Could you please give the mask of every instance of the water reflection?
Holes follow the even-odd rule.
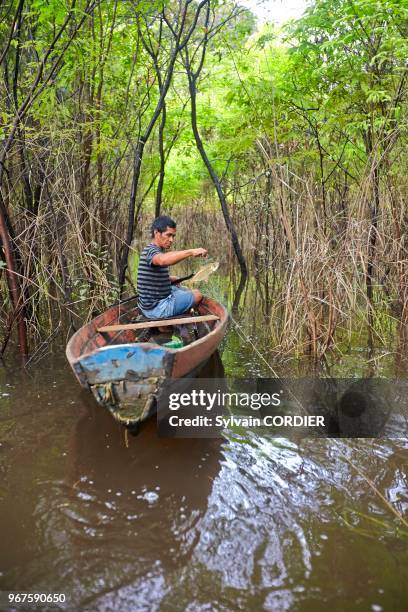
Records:
[[[407,601],[408,569],[405,527],[384,501],[384,497],[403,516],[408,510],[406,466],[408,445],[406,440],[286,440],[251,434],[227,433],[225,440],[158,439],[155,420],[149,421],[136,438],[128,435],[86,395],[80,394],[59,346],[58,359],[51,356],[32,368],[29,376],[14,367],[0,370],[0,519],[2,542],[0,549],[0,589],[65,593],[72,610],[208,610],[252,609],[312,611],[341,608],[377,610],[404,609]],[[232,327],[223,346],[222,360],[229,376],[270,375],[270,371]],[[256,319],[250,294],[241,295],[240,321],[251,340],[270,358],[263,321]],[[356,346],[341,375],[360,372],[366,355]],[[215,377],[222,378],[222,362],[213,363]],[[389,366],[380,361],[385,375]],[[385,497],[378,496],[369,483]]]
[[[150,571],[166,575],[185,561],[196,541],[199,522],[207,507],[207,500],[219,469],[220,441],[161,439],[157,437],[155,420],[150,420],[137,437],[127,436],[123,429],[97,407],[91,407],[88,414],[78,421],[69,440],[66,477],[67,493],[71,502],[61,510],[68,523],[67,527],[78,564],[93,558],[93,566],[98,574],[108,562],[111,570],[104,583],[104,590],[116,591],[138,580],[139,575],[144,578]],[[101,595],[100,588],[94,587],[95,606]],[[154,600],[161,599],[161,585],[159,592],[149,593]],[[114,571],[116,562],[120,567],[120,571]],[[87,604],[92,602],[88,595]]]

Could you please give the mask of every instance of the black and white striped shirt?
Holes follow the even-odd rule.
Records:
[[[152,263],[154,255],[162,253],[162,249],[154,244],[149,244],[143,250],[140,257],[138,269],[137,285],[138,297],[138,304],[144,310],[149,310],[155,307],[159,301],[167,297],[171,294],[171,284],[168,266],[159,266]]]

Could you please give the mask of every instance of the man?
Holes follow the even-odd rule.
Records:
[[[174,241],[176,234],[176,222],[169,217],[164,215],[156,218],[153,223],[151,229],[153,241],[145,247],[141,254],[139,263],[137,284],[139,308],[147,318],[157,319],[175,316],[188,312],[192,306],[199,304],[203,297],[200,291],[196,289],[191,290],[170,284],[177,281],[177,277],[170,276],[168,268],[190,257],[207,257],[207,249],[200,248],[168,252]]]

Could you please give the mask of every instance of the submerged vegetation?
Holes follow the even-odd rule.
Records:
[[[397,353],[408,354],[407,210],[405,157],[407,95],[407,6],[398,0],[311,0],[304,16],[279,30],[271,25],[257,26],[253,15],[236,2],[215,0],[8,0],[0,6],[0,140],[0,247],[1,355],[16,329],[22,354],[30,352],[67,318],[74,327],[125,292],[133,293],[135,258],[151,218],[162,211],[178,218],[182,244],[203,243],[231,277],[236,306],[245,282],[255,283],[260,299],[255,311],[268,322],[269,342],[275,353],[323,355],[337,346],[345,328],[366,327],[369,347],[389,342],[390,332],[398,337]]]

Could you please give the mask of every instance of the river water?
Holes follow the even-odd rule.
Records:
[[[222,439],[158,439],[153,418],[136,437],[128,435],[78,386],[64,358],[63,344],[23,372],[10,357],[0,369],[0,514],[1,536],[0,559],[0,590],[66,594],[66,609],[79,610],[315,610],[405,610],[408,603],[407,531],[390,506],[403,516],[408,507],[407,482],[407,440],[287,439],[230,432]],[[221,350],[226,373],[238,377],[241,371],[269,375],[261,358],[232,328]],[[344,368],[350,369],[352,354]],[[385,502],[369,482],[385,497]]]

